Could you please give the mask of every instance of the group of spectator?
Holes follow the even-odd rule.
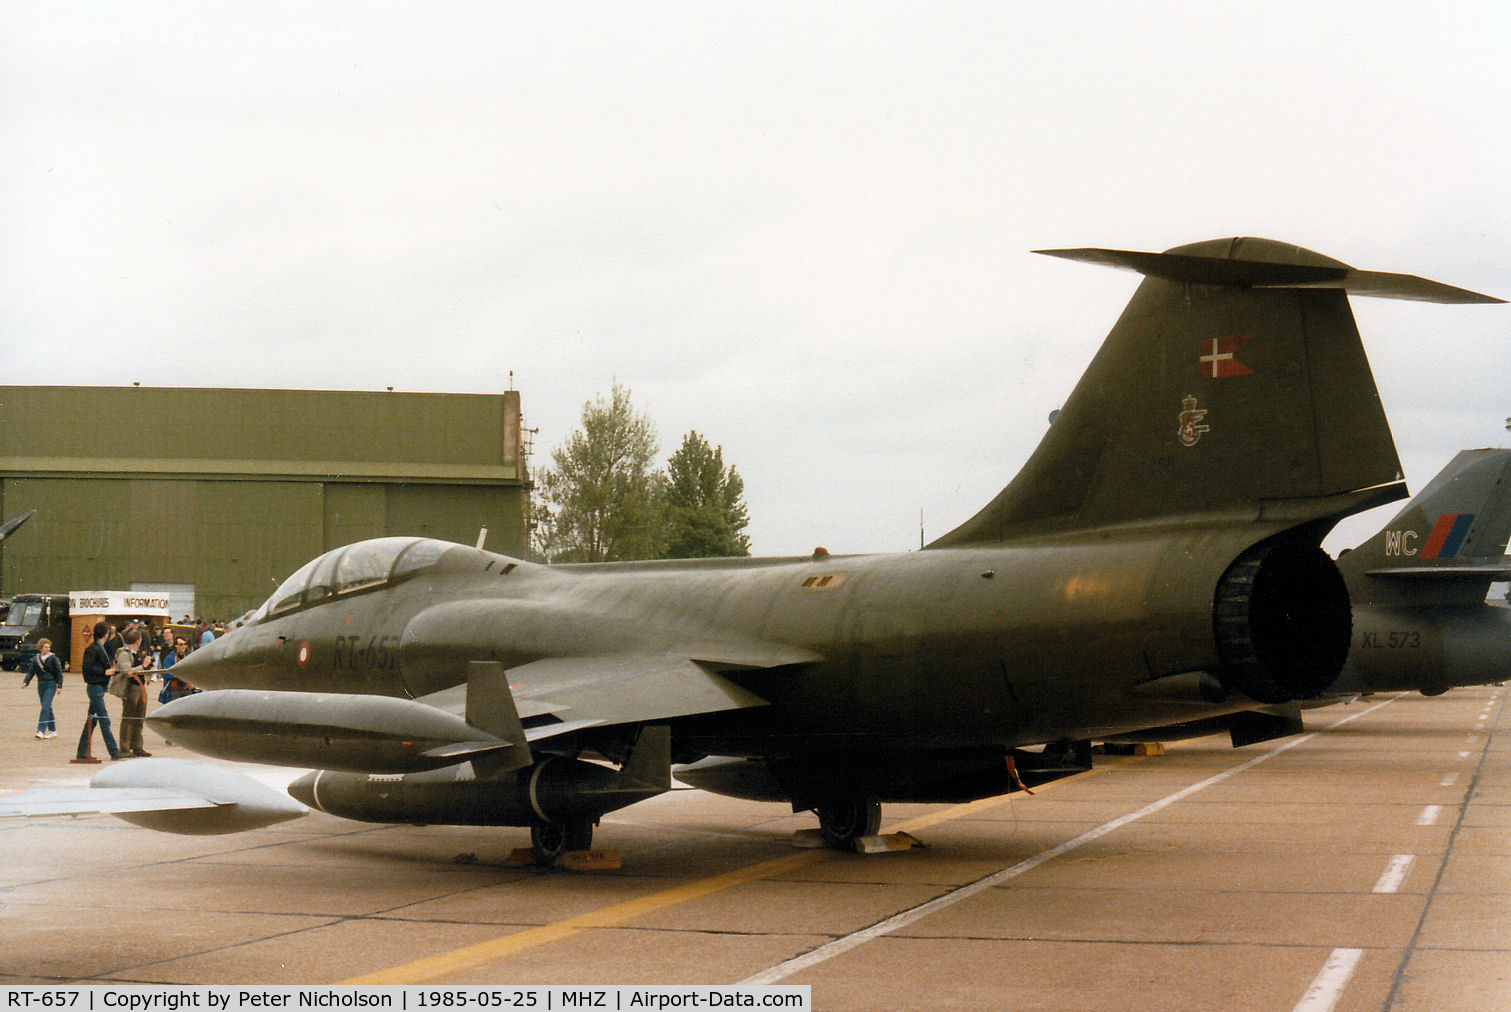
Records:
[[[87,699],[87,716],[78,747],[78,758],[85,759],[91,750],[94,726],[99,726],[110,759],[150,756],[144,747],[142,734],[146,711],[146,687],[160,674],[164,686],[158,696],[160,704],[201,690],[171,674],[174,665],[191,651],[190,638],[168,626],[155,628],[134,619],[120,629],[102,620],[93,626],[93,640],[83,653],[81,668]],[[51,703],[63,684],[63,667],[48,638],[38,641],[38,651],[25,672],[23,686],[35,679],[41,705],[35,737],[41,739],[56,737],[57,729]],[[122,698],[119,745],[113,735],[104,698],[107,691]],[[201,619],[194,627],[195,647],[215,639],[215,627]]]

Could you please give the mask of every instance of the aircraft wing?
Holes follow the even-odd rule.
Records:
[[[306,814],[306,808],[290,797],[236,771],[191,760],[158,758],[137,759],[103,768],[86,787],[57,787],[0,791],[0,817],[111,814],[146,828],[189,835],[220,834],[258,828]]]
[[[507,669],[509,688],[521,720],[551,716],[560,723],[536,724],[527,730],[527,738],[532,741],[588,726],[665,720],[676,717],[766,705],[767,701],[735,684],[706,665],[685,656],[628,653],[611,655],[547,658]],[[421,703],[457,714],[465,713],[466,685],[461,685],[418,698]]]
[[[205,808],[214,808],[218,803],[202,795],[187,791],[147,788],[60,787],[23,789],[0,792],[0,817],[106,814],[112,814]]]

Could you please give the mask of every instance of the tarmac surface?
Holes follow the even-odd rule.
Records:
[[[510,850],[528,844],[525,830],[364,825],[316,813],[269,829],[223,837],[164,836],[103,816],[0,819],[0,983],[324,984],[345,982],[534,984],[809,983],[815,1008],[1511,1009],[1511,731],[1504,688],[1484,687],[1437,696],[1380,695],[1307,714],[1309,734],[1234,750],[1223,737],[1172,745],[1163,757],[1098,757],[1098,769],[1037,791],[963,806],[886,806],[883,831],[905,828],[927,848],[864,856],[794,847],[794,832],[815,823],[784,808],[679,790],[606,817],[593,844],[620,851],[622,869],[585,872],[506,867]],[[0,789],[86,783],[94,768],[70,765],[85,705],[80,680],[71,674],[56,706],[62,729],[54,740],[34,740],[35,695],[8,672],[0,684]],[[148,731],[148,748],[158,755],[186,755]],[[260,768],[257,777],[284,784],[294,772]]]

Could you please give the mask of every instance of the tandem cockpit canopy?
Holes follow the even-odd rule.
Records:
[[[447,542],[416,537],[387,537],[360,542],[333,550],[307,563],[282,584],[254,615],[252,621],[278,616],[326,601],[334,597],[389,584],[434,566],[444,552],[455,546]]]

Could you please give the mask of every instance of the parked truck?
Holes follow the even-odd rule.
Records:
[[[17,594],[12,600],[11,610],[0,630],[0,666],[7,670],[24,669],[37,652],[37,643],[44,638],[50,639],[53,649],[70,671],[78,670],[76,662],[90,641],[94,624],[101,619],[122,628],[133,618],[154,630],[163,628],[169,621],[169,603],[166,595],[136,591],[75,591],[68,594]]]
[[[50,639],[54,651],[67,666],[70,654],[69,594],[38,594],[22,593],[12,597],[10,610],[0,628],[0,666],[7,670],[14,670],[27,664],[36,653],[38,641],[43,638]]]

